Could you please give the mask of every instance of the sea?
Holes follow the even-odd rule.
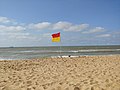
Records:
[[[20,60],[29,59],[44,58],[48,57],[61,56],[70,56],[68,55],[75,56],[84,56],[88,55],[86,56],[95,55],[115,55],[120,54],[120,45],[115,45],[109,46],[109,45],[107,46],[54,46],[38,47],[1,47],[0,50],[0,60],[17,60],[22,59]]]

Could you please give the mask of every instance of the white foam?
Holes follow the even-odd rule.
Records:
[[[0,60],[14,60],[12,59],[4,58],[0,58]]]
[[[78,56],[71,56],[67,55],[69,56],[51,56],[51,58],[64,58],[75,57],[80,57]]]

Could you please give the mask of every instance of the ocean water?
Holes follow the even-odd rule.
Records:
[[[65,55],[63,56],[71,55],[75,56],[88,55],[109,55],[120,54],[120,45],[116,45],[118,46],[64,46],[58,47],[60,46],[43,47],[12,47],[0,48],[0,60],[11,60],[15,59],[13,60],[20,59],[28,59],[39,58],[48,57],[57,56],[61,56]]]

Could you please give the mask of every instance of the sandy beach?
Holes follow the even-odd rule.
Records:
[[[0,90],[120,90],[120,55],[113,55],[109,56],[84,56],[69,58],[45,58],[29,60],[8,60],[0,61]]]

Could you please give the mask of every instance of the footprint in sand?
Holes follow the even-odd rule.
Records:
[[[79,87],[75,87],[74,90],[80,90],[80,88]]]
[[[73,87],[69,86],[71,87],[65,87],[59,86],[55,88],[54,87],[48,90],[82,90],[78,87]]]

